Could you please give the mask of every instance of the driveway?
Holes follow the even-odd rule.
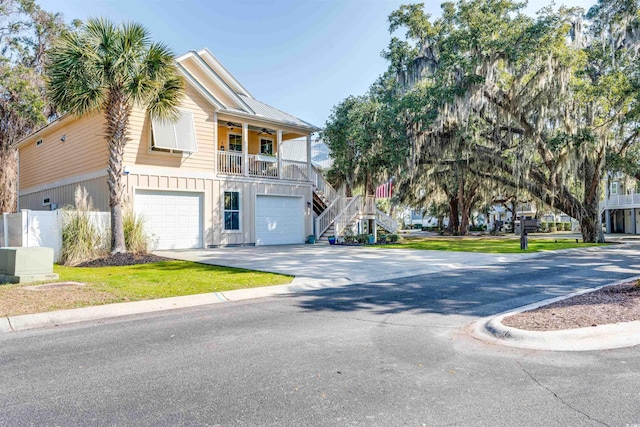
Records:
[[[154,252],[161,256],[209,264],[284,274],[295,276],[298,281],[310,278],[315,280],[328,279],[335,281],[340,279],[355,283],[362,283],[408,277],[473,266],[477,267],[488,266],[538,256],[538,254],[495,254],[397,249],[382,249],[367,247],[315,244],[317,245],[298,245],[215,248],[211,249],[169,250]]]

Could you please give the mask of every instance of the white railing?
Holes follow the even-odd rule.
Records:
[[[273,157],[266,156],[260,155],[248,155],[249,165],[249,176],[255,177],[268,178],[278,178],[278,167],[277,158]]]
[[[324,177],[314,165],[312,168],[311,180],[317,190],[322,193],[327,200],[329,204],[335,201],[339,196],[337,192]]]
[[[300,161],[287,160],[281,159],[282,175],[283,179],[299,181],[308,181],[307,174],[307,163]]]
[[[362,197],[358,195],[352,198],[346,199],[341,199],[346,201],[345,207],[340,212],[336,217],[334,221],[334,227],[336,236],[340,236],[345,229],[353,220],[355,216],[359,213],[362,208]]]
[[[255,154],[248,154],[248,176],[256,178],[262,178],[275,179],[279,178],[278,169],[278,157]],[[243,176],[245,171],[243,163],[244,153],[225,151],[218,151],[218,174]],[[307,163],[305,162],[286,160],[281,160],[282,175],[282,179],[298,181],[308,181],[307,174]]]
[[[238,152],[218,151],[218,172],[222,174],[235,175],[243,175],[242,160],[243,162],[243,154]]]
[[[627,195],[611,195],[602,202],[601,201],[601,206],[604,208],[623,206],[627,206],[636,205],[640,206],[640,194],[629,194]]]
[[[398,222],[390,216],[380,210],[376,209],[377,223],[383,228],[392,233],[396,232],[398,228]]]
[[[316,238],[319,239],[322,234],[327,230],[340,212],[344,207],[344,199],[338,198],[328,205],[324,211],[316,218],[315,222]]]
[[[362,209],[361,213],[364,215],[372,215],[376,214],[376,207],[375,200],[376,200],[374,196],[365,196],[364,198],[364,202],[362,205]]]

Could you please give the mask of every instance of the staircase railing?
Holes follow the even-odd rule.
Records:
[[[345,206],[336,217],[334,221],[334,227],[336,236],[339,236],[352,221],[356,215],[358,215],[362,207],[362,197],[359,195],[349,199],[345,198],[344,200],[347,201]]]
[[[340,198],[337,198],[316,218],[315,223],[316,238],[319,239],[322,234],[326,231],[338,215],[344,206],[344,199]]]
[[[329,204],[331,204],[340,197],[337,192],[331,185],[324,177],[318,169],[314,166],[312,166],[311,177],[311,181],[317,190],[322,193],[327,200]]]
[[[394,219],[385,213],[377,209],[376,208],[377,223],[383,228],[392,233],[396,232],[398,228],[398,222]]]

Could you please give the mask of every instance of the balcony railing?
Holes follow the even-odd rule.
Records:
[[[278,169],[278,158],[271,156],[252,154],[247,155],[246,166],[244,153],[225,151],[220,151],[217,153],[218,159],[218,173],[223,175],[244,176],[246,170],[246,176],[258,178],[275,179],[281,179],[297,181],[309,181],[306,162],[286,160],[280,160],[281,168],[281,176],[279,176]]]
[[[244,174],[242,166],[243,160],[243,153],[233,152],[220,151],[218,154],[218,169],[219,173],[230,175],[242,175]]]
[[[631,207],[635,205],[635,206],[640,207],[640,194],[628,194],[626,195],[611,195],[602,202],[601,203],[601,208]]]

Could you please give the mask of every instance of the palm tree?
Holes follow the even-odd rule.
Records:
[[[173,59],[174,55],[166,45],[152,42],[148,31],[136,22],[117,26],[105,19],[90,19],[78,31],[64,34],[51,51],[47,70],[47,90],[51,100],[60,110],[79,116],[95,113],[102,113],[105,119],[105,136],[109,151],[107,172],[110,195],[109,202],[111,213],[111,251],[115,253],[126,251],[123,226],[122,185],[124,147],[128,140],[128,122],[133,105],[146,108],[152,118],[175,120],[179,114],[177,108],[184,94],[184,84]]]

